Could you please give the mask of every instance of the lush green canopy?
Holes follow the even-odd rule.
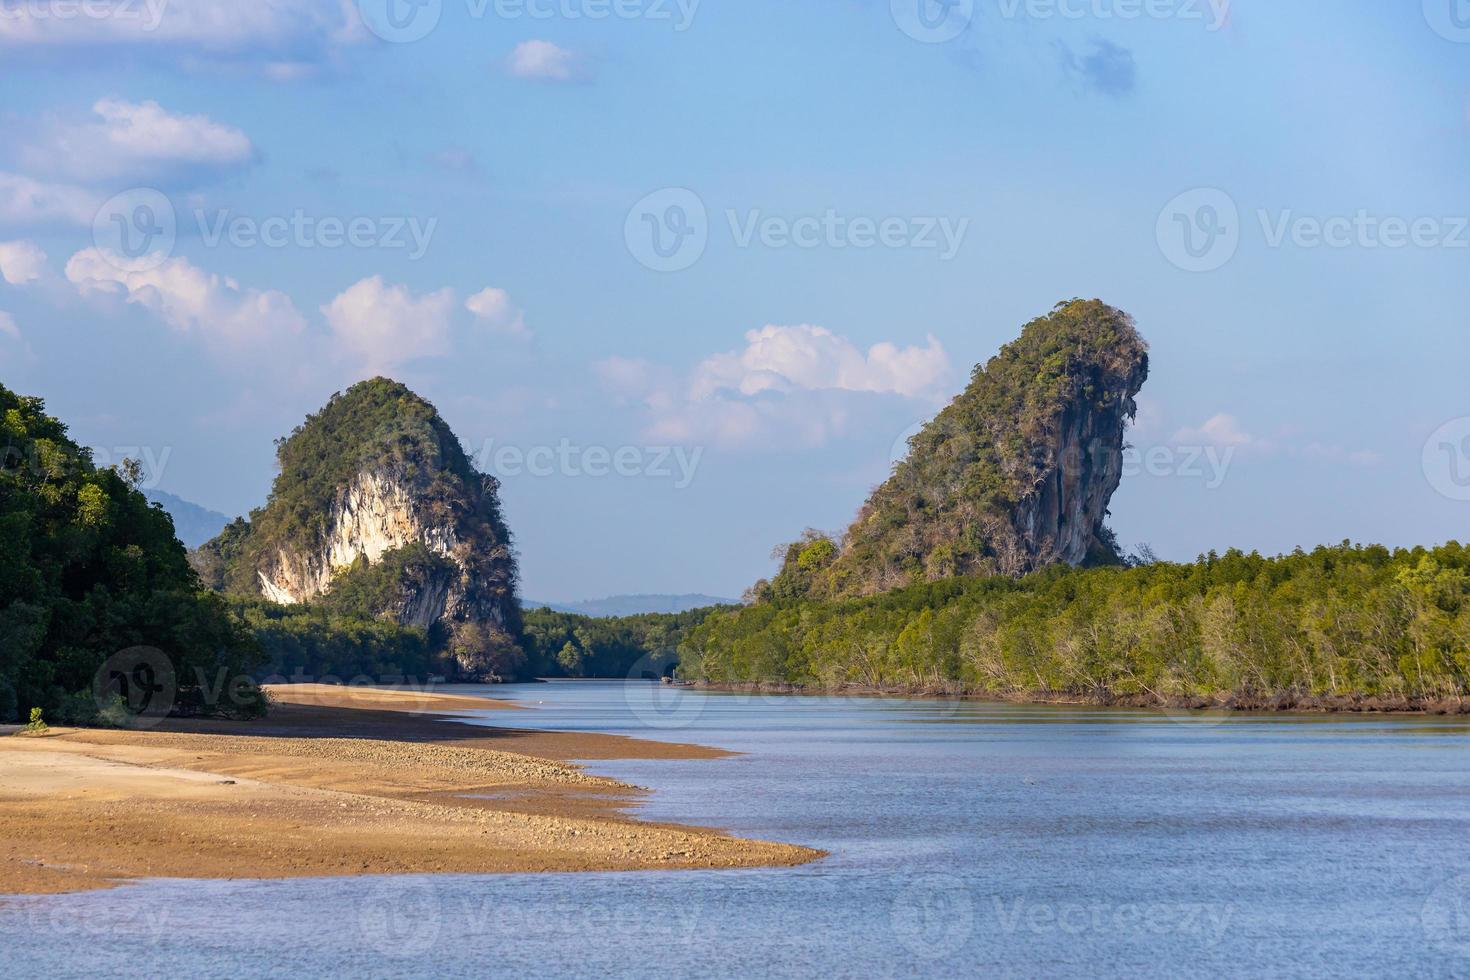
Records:
[[[829,601],[778,599],[710,616],[683,644],[682,675],[720,682],[785,682],[824,688],[849,686],[1025,695],[1040,692],[1161,703],[1232,697],[1249,702],[1286,693],[1323,697],[1378,696],[1408,703],[1456,701],[1470,695],[1470,551],[1454,542],[1436,549],[1390,550],[1345,545],[1271,559],[1234,551],[1183,565],[1159,563],[1130,568],[1053,568],[1017,581],[1002,577],[953,578],[866,598]]]
[[[263,709],[257,692],[230,688],[230,682],[252,670],[259,653],[251,638],[230,615],[222,598],[203,591],[167,514],[132,487],[126,472],[95,468],[88,452],[68,438],[65,425],[46,414],[40,399],[21,397],[0,386],[0,631],[0,721],[37,706],[61,721],[89,721],[98,711],[93,694],[94,678],[111,656],[140,647],[156,648],[169,660],[178,687],[176,710],[193,713],[251,714]]]

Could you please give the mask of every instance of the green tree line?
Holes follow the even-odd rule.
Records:
[[[1063,694],[1105,702],[1255,704],[1274,698],[1378,698],[1410,704],[1461,703],[1470,689],[1470,550],[1453,542],[1438,548],[1403,550],[1345,544],[1272,558],[1235,551],[1207,555],[1190,564],[1154,563],[1135,567],[1051,568],[1017,580],[1003,577],[952,578],[864,598],[828,601],[772,595],[746,608],[714,613],[691,632],[681,649],[681,676],[721,683],[779,682],[824,689],[851,687],[1016,696]]]
[[[0,385],[0,721],[14,721],[39,707],[47,719],[86,724],[111,707],[98,694],[98,685],[115,684],[141,663],[128,652],[150,647],[166,660],[173,711],[188,714],[254,715],[265,711],[264,698],[249,686],[229,687],[255,669],[261,654],[252,637],[219,596],[204,590],[166,513],[138,492],[136,463],[115,469],[95,467],[90,453],[68,438],[66,425],[46,414],[41,399],[21,397]]]
[[[671,674],[679,659],[679,648],[688,635],[714,611],[708,608],[675,614],[647,614],[617,618],[595,618],[543,609],[525,611],[524,645],[532,672],[541,677],[590,678],[662,677]]]

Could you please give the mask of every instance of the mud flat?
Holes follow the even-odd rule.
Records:
[[[0,739],[0,894],[55,893],[112,886],[131,878],[154,877],[263,879],[370,874],[703,869],[796,865],[822,857],[821,852],[792,845],[738,839],[714,830],[643,822],[633,815],[645,789],[588,774],[565,760],[575,758],[718,758],[720,750],[582,733],[551,733],[455,724],[452,715],[496,707],[497,703],[457,695],[303,686],[271,689],[277,705],[267,720],[251,723],[169,721],[150,731],[62,730]],[[515,708],[500,702],[511,723]]]

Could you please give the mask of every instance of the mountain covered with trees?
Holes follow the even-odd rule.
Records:
[[[1432,708],[1459,711],[1470,708],[1470,551],[1458,545],[1399,551],[1347,544],[1274,558],[1231,551],[1184,565],[1122,558],[1103,520],[1120,479],[1124,431],[1148,372],[1147,348],[1128,316],[1095,300],[1061,304],[975,373],[968,388],[911,441],[910,453],[872,496],[840,542],[813,531],[788,548],[779,575],[756,586],[746,608],[713,611],[681,644],[680,676],[717,684],[934,693],[1189,707]]]
[[[14,720],[18,713],[39,707],[50,720],[87,723],[112,707],[98,696],[147,660],[150,686],[165,687],[161,673],[167,672],[172,710],[187,714],[255,715],[264,710],[264,700],[244,678],[258,666],[259,649],[219,596],[205,593],[167,514],[136,490],[137,467],[128,463],[117,469],[95,467],[90,454],[69,438],[65,424],[46,414],[41,399],[19,396],[0,385],[0,671],[0,721]],[[161,659],[134,655],[141,649],[155,650]]]
[[[840,542],[814,531],[786,549],[784,565],[775,580],[757,585],[755,599],[870,595],[921,582],[971,575],[1022,575],[1055,563],[1098,565],[1120,561],[1115,539],[1104,524],[1108,505],[1121,480],[1125,428],[1136,412],[1135,397],[1148,376],[1148,349],[1129,316],[1097,300],[1074,300],[1031,322],[987,364],[977,367],[967,388],[910,440],[909,453],[870,497]]]
[[[205,583],[256,609],[254,619],[309,625],[313,614],[304,617],[269,607],[322,607],[323,614],[359,625],[379,621],[422,634],[446,673],[464,681],[518,677],[526,662],[519,644],[522,614],[516,597],[517,567],[500,505],[498,480],[476,471],[461,445],[432,405],[397,382],[378,377],[339,393],[276,446],[280,471],[265,506],[234,522],[193,556]],[[414,645],[407,636],[395,636],[391,648]]]

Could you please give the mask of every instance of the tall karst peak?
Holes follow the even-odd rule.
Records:
[[[1136,412],[1135,398],[1148,376],[1148,348],[1128,315],[1097,300],[1072,300],[1025,325],[1019,337],[974,372],[967,388],[910,440],[908,455],[873,493],[839,543],[813,533],[790,547],[780,576],[757,591],[776,599],[804,594],[861,595],[957,575],[1022,575],[1049,565],[1104,563],[1118,560],[1116,545],[1104,522],[1112,496],[1121,482],[1125,428]]]
[[[338,394],[277,444],[279,471],[266,506],[235,522],[196,554],[196,563],[208,584],[236,594],[259,595],[282,604],[328,601],[408,626],[447,632],[449,649],[462,678],[480,677],[495,648],[514,641],[520,632],[516,562],[500,505],[498,480],[477,472],[455,436],[431,404],[396,381],[375,377]]]

